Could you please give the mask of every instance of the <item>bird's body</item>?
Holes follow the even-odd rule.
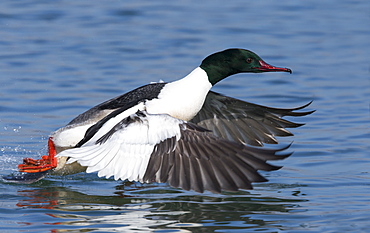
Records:
[[[43,172],[47,170],[55,174],[68,174],[82,171],[97,172],[99,176],[112,177],[118,179],[145,182],[168,182],[171,186],[201,192],[208,190],[214,192],[252,188],[251,182],[258,182],[267,180],[258,174],[257,170],[275,170],[279,168],[265,162],[269,160],[283,159],[291,154],[275,155],[283,149],[276,150],[251,147],[245,144],[261,146],[265,143],[277,143],[275,136],[288,136],[292,134],[284,128],[301,126],[281,118],[286,115],[297,116],[306,115],[312,112],[294,112],[306,106],[294,109],[280,109],[264,107],[221,95],[210,91],[214,84],[230,75],[243,72],[290,71],[286,68],[279,68],[268,65],[254,53],[247,50],[237,49],[230,49],[211,55],[203,60],[202,64],[185,77],[173,82],[148,84],[98,105],[78,116],[65,126],[52,134],[49,141],[49,156],[39,160],[26,159],[20,167],[21,171],[32,173]]]

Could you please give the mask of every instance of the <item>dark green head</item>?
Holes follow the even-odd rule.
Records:
[[[251,51],[243,49],[228,49],[223,51],[212,54],[205,58],[202,62],[200,66],[207,73],[210,83],[213,85],[225,78],[233,74],[249,72],[253,73],[268,72],[287,72],[291,73],[292,71],[287,68],[281,68],[272,66],[263,61],[259,56]]]

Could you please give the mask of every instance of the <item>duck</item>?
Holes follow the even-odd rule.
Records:
[[[283,160],[293,153],[285,151],[290,145],[278,149],[264,148],[264,144],[278,144],[277,137],[294,135],[285,128],[294,128],[304,125],[284,119],[285,116],[306,116],[314,111],[297,111],[307,107],[311,102],[302,106],[288,109],[267,107],[233,98],[211,91],[213,86],[227,77],[241,73],[283,72],[292,73],[291,69],[269,65],[255,53],[249,50],[237,48],[231,48],[211,54],[204,59],[200,65],[183,78],[172,82],[151,83],[137,88],[124,94],[101,103],[79,115],[63,127],[52,133],[48,140],[48,154],[39,159],[25,158],[18,168],[21,175],[4,178],[8,181],[22,183],[33,183],[49,175],[67,175],[81,172],[96,173],[100,177],[112,178],[119,180],[146,183],[166,183],[171,187],[200,192],[209,191],[215,193],[253,188],[252,183],[268,181],[258,172],[278,170],[281,166],[272,165],[267,161]]]

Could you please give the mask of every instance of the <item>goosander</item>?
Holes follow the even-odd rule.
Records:
[[[298,112],[310,104],[290,109],[271,108],[246,102],[210,91],[211,87],[228,76],[240,73],[293,72],[287,68],[281,68],[269,65],[253,52],[245,49],[228,49],[210,55],[203,60],[200,66],[182,79],[166,83],[154,83],[143,86],[102,103],[79,115],[64,127],[52,133],[48,141],[49,154],[38,160],[27,158],[19,166],[19,170],[24,175],[6,179],[10,181],[28,183],[34,182],[42,178],[47,174],[66,175],[84,171],[89,172],[97,172],[97,176],[131,181],[167,183],[173,187],[200,192],[207,190],[216,193],[223,191],[236,191],[240,189],[252,189],[252,182],[263,182],[268,180],[258,173],[258,170],[270,171],[282,168],[269,164],[266,160],[282,160],[292,154],[283,152],[287,147],[276,149],[259,148],[265,143],[278,143],[275,136],[289,136],[294,135],[284,128],[298,127],[302,125],[283,119],[284,116],[305,116],[314,111]]]

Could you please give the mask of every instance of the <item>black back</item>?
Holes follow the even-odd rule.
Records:
[[[96,106],[81,114],[72,120],[68,125],[78,124],[87,121],[97,115],[104,110],[115,110],[109,114],[92,126],[87,130],[85,136],[75,147],[79,147],[85,143],[92,138],[99,129],[110,119],[114,117],[128,109],[142,102],[147,100],[151,100],[157,97],[162,89],[166,83],[153,83],[140,87],[122,95],[115,98],[111,99]]]

